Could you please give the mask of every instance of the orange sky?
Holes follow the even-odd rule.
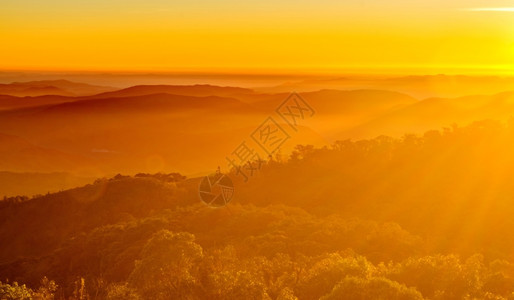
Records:
[[[430,68],[442,71],[452,69],[489,69],[510,72],[514,67],[514,1],[446,1],[368,0],[352,1],[318,0],[241,1],[185,0],[175,1],[153,0],[69,1],[3,0],[0,11],[1,69],[174,71],[181,70],[217,71],[238,70],[335,70],[347,68],[400,68],[419,69]]]

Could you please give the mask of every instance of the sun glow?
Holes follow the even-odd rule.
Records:
[[[446,72],[450,68],[475,69],[512,65],[513,61],[510,49],[513,39],[506,26],[511,22],[510,14],[469,13],[471,11],[512,12],[514,8],[497,3],[498,8],[488,8],[489,2],[483,2],[484,8],[462,9],[462,4],[439,0],[413,4],[398,0],[386,3],[379,1],[358,1],[303,0],[298,3],[286,0],[271,3],[254,1],[240,3],[232,0],[221,2],[200,0],[189,3],[173,3],[157,0],[146,1],[136,0],[127,4],[120,1],[67,2],[59,0],[41,2],[33,0],[16,1],[6,0],[0,12],[0,32],[3,43],[0,52],[3,69],[62,70],[101,70],[168,71],[201,69],[213,71],[279,69],[298,70],[364,68],[423,68],[445,66],[437,71]]]

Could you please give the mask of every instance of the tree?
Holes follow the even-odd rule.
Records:
[[[422,300],[423,298],[420,292],[413,288],[409,288],[403,285],[385,278],[379,277],[368,278],[346,277],[340,283],[339,282],[329,294],[321,298],[321,300],[334,300],[341,299],[364,300]]]
[[[13,284],[11,285],[7,283],[3,284],[0,280],[0,299],[4,300],[27,300],[31,299],[33,291],[29,288],[27,288],[24,284],[20,286],[17,282],[13,282]]]
[[[190,299],[196,290],[198,290],[198,282],[196,276],[198,263],[203,256],[203,251],[201,247],[194,242],[195,238],[192,234],[183,232],[179,233],[173,233],[167,230],[161,230],[153,235],[148,241],[141,254],[141,260],[137,261],[134,269],[129,278],[130,285],[136,288],[144,298],[153,299]]]
[[[347,276],[354,276],[360,278],[369,278],[375,271],[375,267],[363,257],[357,256],[359,257],[343,257],[337,253],[333,253],[318,261],[311,267],[307,273],[308,275],[299,283],[298,292],[298,296],[302,299],[318,299],[322,296],[330,292],[337,283]]]
[[[40,287],[38,289],[33,295],[34,299],[41,300],[53,300],[54,298],[54,294],[59,286],[52,280],[49,280],[46,276],[44,277],[43,277],[40,283]]]
[[[140,300],[142,299],[133,288],[130,288],[127,283],[124,283],[120,284],[113,284],[108,287],[107,292],[106,300]]]

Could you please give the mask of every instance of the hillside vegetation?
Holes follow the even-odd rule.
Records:
[[[197,192],[199,178],[187,179],[178,174],[142,174],[101,179],[90,185],[34,198],[9,198],[0,203],[0,240],[5,241],[0,251],[0,278],[4,278],[0,291],[31,295],[37,299],[43,292],[57,299],[365,299],[510,299],[514,291],[514,243],[511,239],[514,191],[511,183],[514,153],[506,150],[514,146],[514,126],[485,120],[467,127],[428,132],[420,136],[408,135],[397,139],[382,137],[369,140],[335,142],[331,147],[298,146],[290,157],[273,156],[247,184],[235,172],[229,173],[237,188],[234,198],[228,206],[215,209],[201,204]]]

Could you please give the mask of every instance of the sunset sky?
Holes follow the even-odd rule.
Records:
[[[398,68],[447,70],[452,69],[495,69],[509,72],[514,69],[514,1],[488,0],[463,1],[433,0],[369,0],[353,1],[319,0],[238,1],[188,0],[169,1],[161,0],[66,0],[3,0],[0,8],[1,68],[7,70],[102,70],[169,71],[185,70],[212,71],[334,70],[348,68]]]

